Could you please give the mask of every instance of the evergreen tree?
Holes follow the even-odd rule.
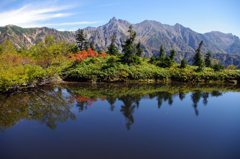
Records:
[[[211,53],[208,51],[206,54],[205,62],[205,66],[208,67],[212,67],[211,58]]]
[[[98,52],[97,50],[98,54],[101,54],[102,50],[98,50]]]
[[[115,39],[116,41],[115,35],[112,35],[111,38],[111,44],[109,45],[108,52],[106,52],[110,55],[117,55],[118,51],[118,49],[116,45],[115,44]]]
[[[90,48],[94,51],[96,51],[94,46],[93,41],[90,43]]]
[[[84,33],[82,29],[79,29],[76,35],[76,42],[79,47],[80,51],[84,50],[85,49],[86,35],[85,37]]]
[[[137,51],[136,55],[139,56],[139,57],[143,55],[143,49],[141,47],[141,42],[139,40],[139,44],[138,42],[136,49],[137,47]]]
[[[88,41],[85,41],[84,44],[84,50],[88,51],[89,47]]]
[[[162,59],[157,63],[157,66],[166,68],[167,67],[171,67],[173,64],[174,63],[173,60],[171,60],[169,56],[168,56],[164,58],[160,58]]]
[[[169,56],[172,61],[174,61],[174,57],[176,54],[175,50],[173,48],[170,52],[170,56]]]
[[[76,53],[79,51],[79,47],[74,43],[71,43],[68,48],[68,52],[71,52],[75,54]]]
[[[157,60],[155,56],[151,56],[149,63],[153,64],[157,64],[156,63]]]
[[[203,41],[201,41],[198,48],[197,48],[195,52],[196,52],[196,53],[193,59],[193,64],[194,66],[198,66],[197,72],[198,71],[202,71],[204,66],[204,63],[202,59],[201,48],[203,44]]]
[[[134,44],[133,44],[136,37],[136,32],[132,30],[132,26],[131,24],[128,31],[130,35],[128,37],[122,46],[123,48],[124,55],[122,59],[123,64],[124,63],[127,63],[128,65],[132,63],[133,63],[133,59],[134,59],[133,53],[136,52],[136,48],[135,48]]]
[[[163,46],[161,44],[160,48],[159,57],[158,55],[158,60],[159,60],[165,57],[165,52]]]
[[[187,60],[186,62],[185,57],[181,62],[180,68],[186,68],[187,64]]]

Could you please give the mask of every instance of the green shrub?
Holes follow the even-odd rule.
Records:
[[[149,63],[153,64],[157,64],[156,63],[157,60],[155,56],[151,56]]]
[[[213,71],[219,71],[224,69],[225,67],[223,65],[219,64],[215,64],[211,67],[215,70]]]
[[[171,59],[171,58],[167,56],[168,57],[166,57],[161,60],[159,61],[161,62],[158,62],[157,66],[165,68],[170,67],[173,65],[174,61],[172,60]]]

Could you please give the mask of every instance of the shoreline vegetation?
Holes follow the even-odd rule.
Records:
[[[22,87],[34,87],[37,85],[42,85],[54,81],[70,81],[89,82],[93,83],[100,82],[157,82],[161,81],[165,82],[176,81],[197,83],[195,82],[218,83],[240,83],[240,70],[235,66],[231,65],[226,68],[220,64],[222,62],[211,58],[211,52],[207,53],[204,60],[201,54],[201,47],[203,44],[203,40],[201,42],[196,50],[196,54],[193,60],[193,66],[188,65],[186,60],[182,59],[181,64],[177,64],[173,58],[176,54],[174,50],[171,50],[169,56],[165,56],[164,46],[160,45],[159,55],[156,57],[152,56],[150,59],[142,57],[143,53],[141,46],[141,42],[135,43],[134,42],[136,34],[131,25],[128,30],[129,34],[126,40],[122,45],[123,53],[119,53],[115,41],[115,37],[113,34],[111,45],[110,43],[107,53],[100,50],[96,51],[92,42],[88,41],[82,30],[78,30],[76,37],[77,44],[73,43],[69,44],[65,42],[55,42],[55,39],[52,35],[46,38],[44,43],[40,42],[33,46],[28,48],[23,47],[17,50],[9,40],[5,41],[0,47],[0,92],[17,91]]]

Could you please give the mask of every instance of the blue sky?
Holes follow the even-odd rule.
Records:
[[[88,26],[97,27],[106,24],[113,17],[120,19],[126,20],[133,24],[139,23],[145,20],[154,20],[166,24],[173,25],[178,23],[199,33],[204,33],[212,31],[220,31],[224,33],[231,33],[240,37],[240,0],[159,0],[123,0],[119,1],[107,0],[43,0],[40,1],[36,0],[0,0],[0,26],[11,24],[17,25],[23,27],[42,27],[44,26],[61,30],[75,30],[87,27]]]

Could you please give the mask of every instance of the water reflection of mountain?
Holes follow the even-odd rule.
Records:
[[[163,102],[167,102],[170,106],[174,103],[173,96],[178,96],[180,100],[184,100],[187,93],[191,93],[192,105],[196,115],[199,115],[198,106],[200,99],[203,99],[203,104],[207,105],[209,96],[221,96],[222,92],[233,91],[240,91],[239,86],[229,85],[188,85],[190,84],[185,85],[181,83],[181,85],[151,84],[104,84],[92,85],[84,83],[86,84],[74,84],[50,85],[31,91],[8,96],[0,95],[0,131],[4,132],[8,128],[15,125],[18,122],[24,119],[37,121],[41,124],[45,125],[54,131],[57,126],[57,122],[63,122],[69,119],[74,120],[76,119],[75,114],[71,112],[71,108],[75,106],[79,108],[79,112],[86,110],[95,102],[106,101],[109,103],[110,111],[114,111],[116,107],[116,101],[122,101],[123,104],[120,107],[120,111],[126,119],[126,126],[128,130],[134,122],[134,113],[137,108],[139,108],[140,102],[146,98],[157,100],[157,107],[161,108]]]

